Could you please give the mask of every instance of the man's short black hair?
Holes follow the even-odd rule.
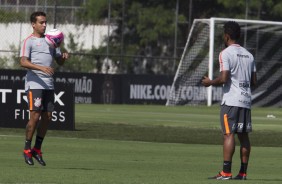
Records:
[[[236,41],[240,39],[240,27],[238,23],[234,21],[229,21],[225,23],[224,26],[224,33],[229,35],[231,39]]]
[[[38,16],[42,16],[46,17],[46,13],[39,11],[35,12],[33,12],[30,17],[31,24],[32,23],[36,23],[37,19]]]

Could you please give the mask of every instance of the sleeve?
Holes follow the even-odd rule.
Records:
[[[22,44],[21,48],[20,57],[28,57],[30,59],[31,48],[32,44],[30,39],[29,38],[31,37],[29,37],[25,39]]]
[[[223,52],[226,50],[222,51],[219,56],[220,72],[223,71],[230,70],[229,59],[228,54],[227,52]]]

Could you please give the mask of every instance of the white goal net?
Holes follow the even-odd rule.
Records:
[[[224,49],[223,36],[223,26],[226,21],[235,21],[239,23],[241,28],[241,37],[239,43],[253,54],[256,62],[257,67],[258,87],[253,90],[252,99],[254,105],[261,106],[275,106],[282,107],[282,49],[281,45],[282,37],[282,22],[248,20],[220,18],[212,18],[210,19],[195,19],[192,26],[176,73],[166,105],[192,105],[205,104],[209,106],[215,103],[219,103],[222,96],[222,87],[212,87],[206,88],[201,85],[201,80],[203,76],[208,76],[213,79],[219,74],[219,69],[218,54]]]

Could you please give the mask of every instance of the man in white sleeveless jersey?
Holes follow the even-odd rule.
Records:
[[[54,84],[53,80],[54,68],[54,58],[58,65],[62,65],[68,57],[68,53],[61,53],[60,48],[51,48],[45,40],[44,35],[47,26],[46,15],[44,12],[33,12],[30,17],[31,24],[33,28],[33,33],[26,38],[22,44],[20,56],[20,65],[28,70],[27,71],[25,82],[25,88],[28,99],[28,108],[30,112],[30,118],[26,127],[26,139],[23,153],[25,161],[28,165],[34,165],[32,157],[34,157],[41,165],[45,166],[46,164],[42,158],[41,146],[52,117],[52,112],[54,109]],[[34,133],[37,128],[35,144],[33,148],[31,148],[31,144]]]
[[[225,180],[232,179],[231,167],[233,155],[235,151],[235,139],[234,134],[237,134],[241,146],[240,149],[241,168],[237,176],[233,178],[233,179],[246,180],[248,163],[251,149],[248,133],[252,131],[251,112],[251,87],[256,85],[257,81],[256,76],[256,68],[253,55],[237,43],[240,37],[240,28],[239,24],[233,21],[230,21],[224,24],[224,42],[227,48],[222,51],[219,56],[220,70],[220,74],[216,79],[212,80],[207,77],[203,77],[202,84],[207,87],[213,85],[223,85],[223,95],[221,105],[220,120],[221,118],[221,126],[223,134],[223,170],[217,175],[209,179]]]

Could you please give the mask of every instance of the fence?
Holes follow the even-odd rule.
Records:
[[[47,17],[48,23],[47,30],[55,27],[64,31],[65,36],[64,47],[71,55],[68,64],[58,69],[62,71],[82,72],[101,73],[108,73],[112,74],[116,73],[123,74],[129,73],[138,74],[174,74],[174,68],[175,64],[178,59],[174,55],[155,56],[151,52],[151,47],[146,48],[137,55],[127,55],[123,54],[122,48],[113,48],[109,45],[108,36],[112,34],[116,26],[113,22],[107,23],[107,20],[103,25],[84,24],[77,15],[86,7],[84,5],[88,0],[71,0],[67,1],[61,0],[4,0],[0,0],[0,68],[13,69],[20,69],[18,62],[19,60],[19,52],[22,41],[33,31],[29,21],[30,14],[34,11],[43,11],[47,13]],[[121,47],[124,43],[120,43]]]

